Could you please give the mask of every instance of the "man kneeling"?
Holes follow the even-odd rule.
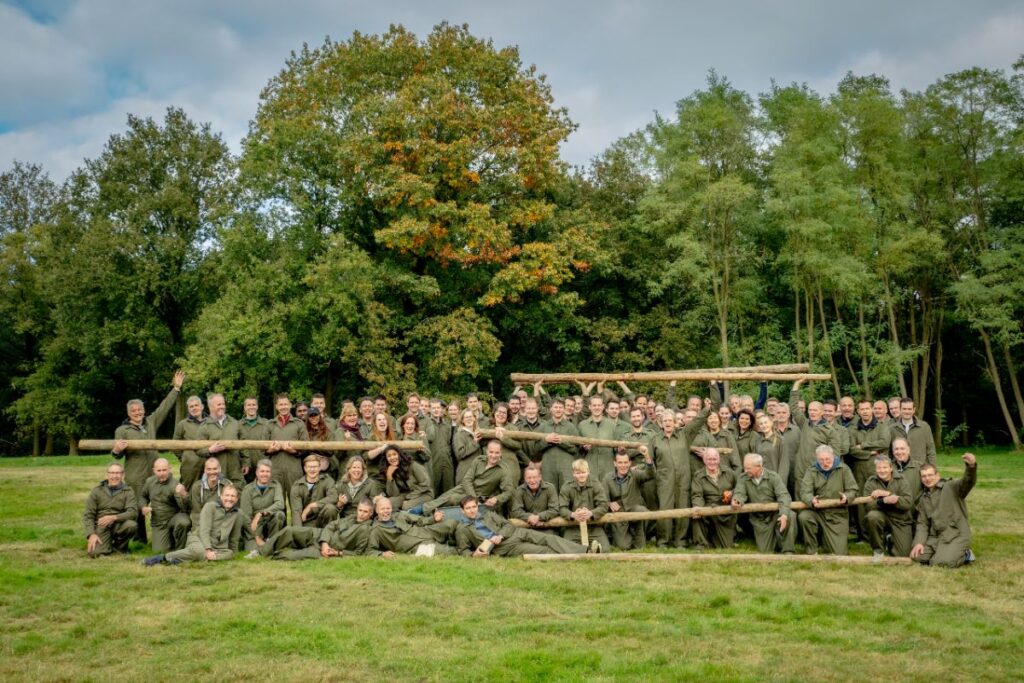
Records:
[[[534,530],[516,527],[500,515],[487,509],[481,517],[477,499],[472,496],[465,496],[460,502],[463,514],[470,521],[459,526],[456,534],[459,553],[465,556],[482,557],[491,554],[504,557],[521,556],[525,554],[583,554],[588,552],[587,547],[564,538]],[[595,550],[600,551],[596,541],[592,544]]]
[[[234,485],[229,483],[222,487],[219,500],[207,502],[200,513],[198,529],[189,533],[185,548],[168,553],[154,555],[144,560],[143,565],[153,566],[162,562],[175,565],[187,562],[215,561],[231,559],[240,546],[242,519],[237,505],[239,494]]]

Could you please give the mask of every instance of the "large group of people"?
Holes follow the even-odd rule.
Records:
[[[730,548],[744,535],[762,552],[848,553],[850,538],[869,543],[874,556],[907,556],[923,564],[954,567],[974,560],[965,499],[976,480],[976,458],[966,452],[962,478],[940,478],[931,428],[916,416],[912,399],[804,401],[797,380],[786,403],[768,395],[765,383],[758,397],[724,394],[724,386],[712,381],[707,397],[692,395],[677,406],[675,382],[661,403],[618,382],[618,394],[601,383],[580,384],[577,395],[552,396],[541,382],[529,393],[520,386],[488,412],[476,393],[448,401],[411,394],[397,419],[383,396],[342,401],[337,420],[329,415],[324,395],[295,403],[284,393],[275,397],[273,418],[261,418],[257,398],[245,398],[241,420],[228,415],[223,394],[187,398],[187,416],[175,426],[174,438],[212,442],[206,449],[177,451],[180,477],[174,478],[171,461],[152,450],[129,448],[132,440],[151,439],[176,406],[185,376],[177,372],[170,392],[150,416],[139,399],[127,402],[127,419],[118,427],[106,479],[91,491],[83,518],[90,556],[127,551],[131,540],[152,544],[148,565],[229,559],[237,554],[280,559],[331,558],[352,555],[419,555],[514,556],[530,553],[580,553],[641,549],[651,542],[662,548]],[[689,508],[718,508],[714,513],[646,521],[601,521],[609,513]],[[360,450],[296,449],[294,442],[378,442]],[[574,436],[628,442],[629,446],[577,445],[563,438]],[[270,442],[264,451],[231,448],[238,439]],[[748,503],[776,503],[777,511],[735,513]],[[422,449],[400,447],[408,440],[424,442]],[[536,438],[512,438],[518,432],[536,432]],[[556,517],[570,522],[562,526],[549,525]]]

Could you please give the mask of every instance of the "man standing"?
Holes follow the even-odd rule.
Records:
[[[578,428],[580,436],[597,439],[615,440],[616,434],[616,424],[604,416],[604,401],[601,396],[597,395],[589,397],[590,417],[580,421]],[[592,474],[598,482],[602,480],[604,476],[612,471],[613,448],[606,446],[600,446],[582,445],[581,447],[589,464]]]
[[[150,475],[153,463],[161,456],[154,450],[127,450],[128,441],[156,439],[158,430],[173,409],[185,377],[185,373],[179,370],[175,373],[172,383],[172,388],[153,414],[147,418],[143,402],[137,398],[127,402],[127,418],[115,431],[115,442],[112,454],[115,459],[124,459],[123,479],[132,490],[137,500],[146,480]],[[139,514],[136,520],[136,540],[146,543],[145,519]]]
[[[781,477],[776,473],[764,468],[762,455],[754,453],[745,456],[743,462],[744,471],[737,481],[732,498],[731,504],[735,510],[748,503],[778,503],[779,512],[767,512],[747,513],[753,529],[758,552],[763,553],[781,552],[793,555],[797,532],[796,515],[790,508],[791,498]]]
[[[273,478],[280,482],[284,491],[290,491],[293,483],[302,477],[303,473],[301,461],[303,455],[291,445],[291,441],[308,441],[308,435],[304,422],[291,415],[292,404],[290,398],[285,394],[279,394],[275,400],[276,418],[269,425],[268,438],[273,442],[266,452],[273,464]]]
[[[320,393],[314,393],[311,398],[310,403],[310,409],[317,408],[320,412],[321,418],[327,426],[329,433],[333,434],[337,427],[337,420],[329,415],[326,409],[326,399],[324,394]],[[417,398],[417,408],[418,406],[418,396]]]
[[[139,516],[136,497],[133,489],[124,483],[124,467],[118,463],[110,463],[106,471],[106,479],[94,488],[88,496],[83,517],[83,523],[87,544],[87,553],[92,557],[110,554],[115,550],[120,553],[127,554],[129,542],[136,533],[136,526]]]
[[[453,431],[451,423],[447,418],[445,412],[445,406],[442,400],[438,398],[430,399],[430,415],[425,428],[430,457],[433,490],[440,495],[454,487],[454,469],[452,457],[452,441]]]
[[[911,501],[916,503],[922,489],[920,467],[912,458],[909,444],[905,438],[898,437],[893,439],[891,448],[894,472],[899,473],[902,477],[908,489]]]
[[[186,506],[176,492],[178,481],[172,477],[169,461],[164,458],[159,458],[154,462],[153,476],[149,477],[143,487],[139,502],[143,516],[150,518],[152,534],[152,550],[157,553],[164,553],[184,547],[191,523]]]
[[[258,413],[259,407],[257,398],[253,396],[244,398],[243,407],[244,417],[239,421],[238,432],[238,439],[264,441],[270,439],[269,432],[269,421],[265,418],[260,417]],[[241,451],[240,462],[244,478],[248,481],[253,481],[256,463],[265,456],[263,450],[247,449]]]
[[[913,400],[909,398],[902,398],[899,405],[900,414],[898,419],[894,420],[891,429],[891,434],[893,438],[901,437],[906,439],[910,446],[911,458],[919,465],[930,464],[934,466],[936,462],[936,448],[932,431],[929,425],[915,416],[915,405]]]
[[[801,438],[801,429],[792,423],[790,406],[784,402],[778,402],[773,417],[776,430],[781,440],[779,462],[787,462],[786,473],[783,482],[792,494],[793,488],[793,479],[792,474],[800,448]]]
[[[797,380],[792,387],[789,407],[793,420],[800,429],[800,445],[791,469],[790,475],[794,490],[799,488],[804,476],[816,461],[817,447],[828,444],[836,453],[837,441],[833,428],[824,417],[824,405],[818,401],[811,401],[807,406],[807,416],[805,416],[799,406],[802,400],[800,390],[803,380]]]
[[[804,474],[801,481],[801,500],[809,507],[799,512],[798,519],[807,553],[813,555],[818,553],[820,530],[820,543],[827,554],[848,555],[849,518],[846,507],[830,508],[819,508],[821,501],[837,498],[845,507],[857,494],[857,485],[852,473],[839,459],[830,445],[824,444],[816,448],[816,461]]]
[[[173,440],[196,440],[200,438],[199,432],[205,418],[201,399],[194,395],[186,398],[186,416],[175,424]],[[178,452],[180,463],[180,480],[188,489],[201,476],[203,469],[202,461],[193,448]]]
[[[917,521],[914,544],[909,557],[923,564],[954,568],[974,561],[974,555],[970,548],[971,532],[967,514],[965,499],[976,483],[977,473],[976,457],[971,453],[965,453],[962,458],[965,465],[964,476],[960,479],[941,479],[934,463],[921,466],[922,493],[917,505]]]
[[[902,475],[893,471],[892,463],[887,456],[881,455],[874,458],[875,474],[868,478],[862,488],[862,495],[872,497],[872,502],[865,506],[864,524],[875,557],[880,559],[885,553],[885,536],[890,533],[892,540],[892,555],[898,557],[908,557],[911,549],[913,523],[912,514],[913,504],[908,487]]]
[[[578,448],[575,444],[563,443],[561,436],[579,436],[579,430],[565,414],[565,403],[560,397],[553,400],[550,407],[550,422],[538,422],[537,416],[538,408],[536,399],[529,397],[524,405],[525,420],[521,428],[530,431],[549,432],[543,442],[533,441],[523,441],[523,448],[528,460],[533,463],[540,463],[543,479],[549,482],[559,491],[564,484],[572,480],[572,463],[578,452]]]
[[[222,474],[240,489],[245,485],[240,452],[236,450],[230,450],[221,442],[241,439],[239,421],[226,414],[226,404],[223,394],[215,393],[208,396],[208,416],[199,429],[199,439],[219,442],[197,452],[198,457],[203,460],[214,457],[220,462]]]

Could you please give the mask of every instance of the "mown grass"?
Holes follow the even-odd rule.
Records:
[[[1024,554],[1019,516],[1024,507],[1024,457],[992,450],[981,453],[980,483],[969,499],[979,563],[963,570],[945,571],[918,567],[611,563],[532,564],[518,560],[445,558],[282,563],[241,560],[204,566],[142,568],[142,548],[130,557],[87,559],[79,519],[87,490],[101,479],[106,457],[0,459],[0,680],[175,680],[180,679],[506,681],[563,680],[929,680],[1019,680],[1024,661]],[[939,458],[946,474],[960,472],[956,455]]]

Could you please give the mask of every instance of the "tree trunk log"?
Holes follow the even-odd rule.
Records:
[[[512,382],[518,385],[533,384],[540,382],[547,384],[566,384],[575,382],[642,381],[650,382],[731,380],[736,381],[781,381],[792,382],[800,379],[806,381],[832,381],[832,375],[827,373],[807,373],[752,371],[693,370],[684,371],[629,372],[613,373],[513,373],[510,376]]]
[[[635,449],[641,445],[647,445],[643,442],[620,440],[612,440],[559,434],[560,442],[578,445],[588,445],[602,447]],[[553,432],[541,432],[510,430],[505,429],[502,434],[507,438],[521,440],[544,441],[549,434],[557,434]],[[496,438],[496,429],[481,429],[477,431],[482,438]],[[701,453],[705,447],[694,447],[690,450],[695,453]],[[733,449],[727,448],[718,448],[720,453],[731,453]]]
[[[696,507],[642,512],[622,512],[605,514],[598,520],[590,520],[588,524],[599,525],[612,523],[687,518],[695,518],[763,512],[777,512],[780,506],[776,503],[757,503],[744,505],[737,509],[727,506]],[[820,500],[818,509],[822,509],[862,505],[872,501],[870,496],[856,498],[844,504],[837,499]],[[556,517],[535,528],[547,528],[573,526],[578,522]],[[810,506],[800,502],[792,502],[790,508],[795,511],[806,509]],[[524,520],[512,519],[513,526],[530,527]]]
[[[528,561],[557,562],[586,561],[624,561],[709,562],[729,561],[747,563],[796,563],[862,565],[912,565],[913,561],[908,557],[881,557],[841,555],[769,554],[727,553],[616,553],[560,555],[556,554],[525,554],[521,558]]]
[[[128,440],[126,450],[186,451],[203,449],[220,442],[232,450],[250,449],[255,450],[266,450],[276,442],[267,440],[226,440],[222,441],[204,440],[183,440],[154,439],[150,440]],[[397,441],[393,442],[375,441],[291,441],[289,446],[300,451],[361,451],[376,448],[390,443],[402,450],[427,450],[423,441]],[[115,440],[97,440],[83,439],[77,443],[80,450],[101,451],[112,451]]]

